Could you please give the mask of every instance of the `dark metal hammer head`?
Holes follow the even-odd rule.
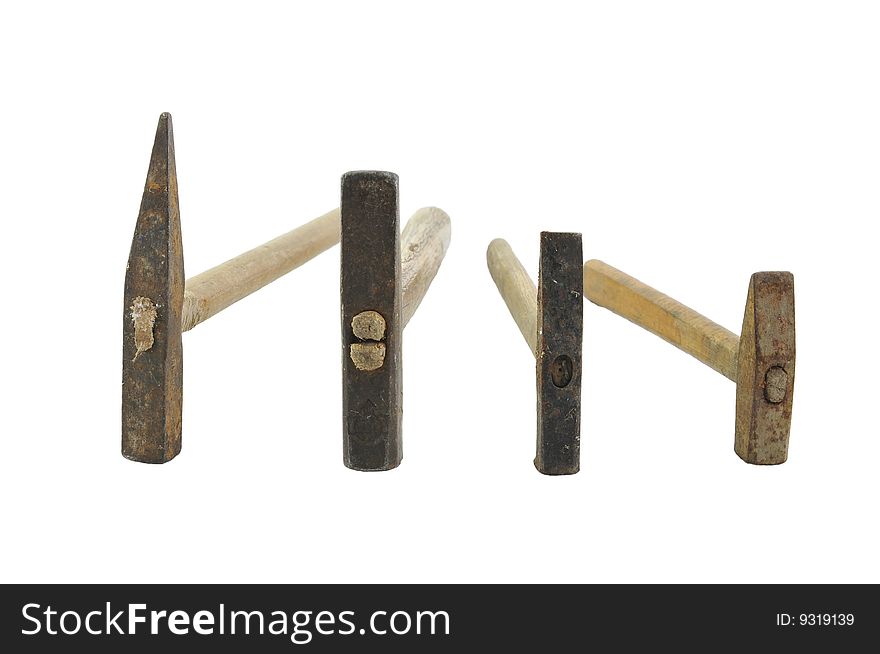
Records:
[[[144,463],[164,463],[177,455],[181,448],[182,397],[182,358],[181,317],[185,283],[171,115],[163,113],[159,120],[142,200],[127,267],[124,295],[122,409],[122,453],[127,458]]]
[[[759,272],[751,276],[737,358],[735,451],[746,462],[756,464],[781,464],[787,460],[795,369],[795,316],[793,275],[788,272]]]
[[[343,449],[345,466],[356,470],[375,471],[394,469],[402,459],[401,336],[401,263],[397,176],[386,171],[347,172],[342,179],[341,206],[341,301],[343,401]]]
[[[537,382],[537,447],[535,466],[542,473],[552,475],[573,474],[578,472],[580,459],[580,421],[583,323],[583,262],[581,234],[542,232],[541,236],[538,301],[536,368]]]

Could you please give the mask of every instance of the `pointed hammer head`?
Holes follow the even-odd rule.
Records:
[[[787,460],[795,369],[795,319],[793,274],[787,272],[759,272],[751,276],[738,353],[735,440],[735,451],[744,461],[754,464],[781,464]]]
[[[160,117],[127,267],[124,292],[122,410],[122,453],[126,458],[145,463],[163,463],[175,457],[181,448],[182,390],[182,360],[181,317],[185,284],[171,115],[164,113]]]

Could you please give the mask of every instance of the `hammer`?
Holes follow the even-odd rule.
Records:
[[[185,281],[171,115],[163,113],[160,117],[127,267],[124,296],[122,403],[122,455],[129,459],[146,463],[166,463],[181,451],[182,393],[182,334],[234,303],[306,262],[338,242],[340,238],[340,211],[336,209],[273,240]]]
[[[736,383],[735,451],[742,460],[752,464],[781,464],[787,460],[795,369],[795,316],[793,275],[789,272],[758,272],[751,275],[740,337],[669,297],[601,261],[591,260],[584,265],[584,290],[587,298],[655,334],[719,372]]]
[[[541,232],[538,288],[505,240],[492,240],[487,251],[487,263],[491,276],[536,360],[537,404],[537,436],[535,466],[541,473],[549,475],[575,474],[579,471],[580,455],[580,424],[583,315],[582,240],[580,233]]]
[[[394,173],[375,171],[355,171],[343,175],[341,187],[341,282],[343,461],[348,468],[363,471],[384,471],[397,467],[402,459],[402,331],[416,311],[438,270],[450,243],[451,227],[449,216],[438,208],[422,208],[412,216],[401,235],[399,231],[398,178]]]

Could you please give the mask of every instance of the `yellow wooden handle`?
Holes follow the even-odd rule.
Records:
[[[632,277],[598,260],[590,260],[584,266],[584,294],[593,303],[606,308],[664,339],[732,380],[737,382],[737,358],[740,340],[735,334],[682,304]]]

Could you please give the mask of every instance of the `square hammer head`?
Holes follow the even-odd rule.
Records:
[[[580,459],[580,422],[583,322],[583,262],[581,233],[541,232],[538,298],[536,365],[537,389],[537,445],[535,466],[541,473],[551,475],[573,474],[578,472]]]
[[[343,464],[352,469],[366,471],[390,470],[398,466],[402,459],[401,336],[401,263],[397,175],[376,170],[346,173],[342,179],[341,216],[341,301],[343,404]]]
[[[754,464],[782,464],[787,458],[792,408],[795,367],[795,316],[793,275],[789,272],[758,272],[751,276],[737,358],[736,421],[735,426],[735,451],[744,461]]]
[[[181,450],[182,402],[182,354],[181,321],[185,283],[171,115],[164,113],[159,120],[140,209],[127,266],[124,294],[122,406],[122,454],[127,458],[144,463],[163,463],[175,457]]]

